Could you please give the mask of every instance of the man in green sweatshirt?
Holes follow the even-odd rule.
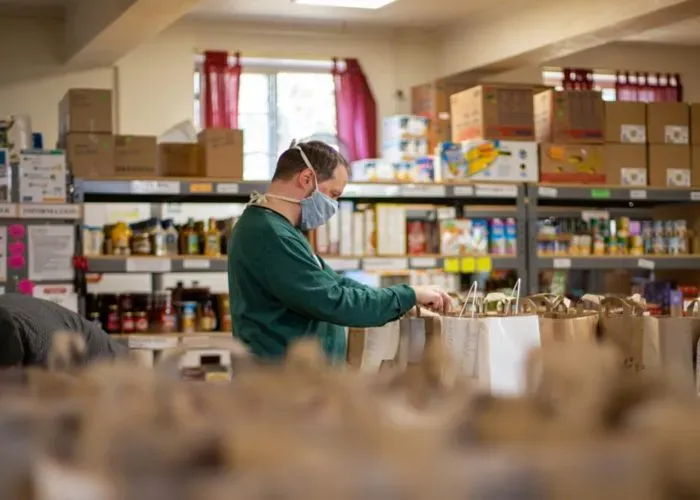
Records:
[[[380,326],[398,318],[417,305],[441,312],[448,312],[451,300],[444,292],[434,287],[413,287],[401,285],[378,289],[364,285],[336,273],[316,254],[302,232],[321,226],[335,214],[340,197],[348,181],[348,163],[336,150],[319,140],[294,144],[280,156],[269,190],[265,195],[255,195],[234,227],[228,247],[228,272],[231,314],[235,335],[248,345],[256,356],[271,360],[283,358],[291,341],[316,334],[331,361],[338,362],[344,359],[346,345],[344,327],[369,327]]]

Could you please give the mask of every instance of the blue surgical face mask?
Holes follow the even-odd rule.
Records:
[[[293,147],[299,151],[302,158],[307,167],[311,170],[314,176],[314,191],[306,198],[299,201],[301,208],[301,215],[300,226],[302,230],[307,231],[318,227],[324,224],[335,215],[338,209],[338,202],[320,191],[318,187],[316,172],[304,152],[300,147],[295,145]]]

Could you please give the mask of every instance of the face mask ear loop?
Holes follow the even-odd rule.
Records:
[[[302,159],[307,167],[311,170],[314,177],[314,180],[315,190],[318,190],[318,184],[316,172],[314,168],[311,164],[302,148],[298,145],[294,145],[292,149],[297,149],[300,153]]]

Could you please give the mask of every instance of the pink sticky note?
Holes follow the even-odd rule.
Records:
[[[21,241],[17,241],[10,243],[8,246],[8,251],[10,255],[17,255],[24,256],[26,252],[26,248],[24,243]]]
[[[12,269],[23,269],[26,263],[26,260],[23,255],[11,255],[8,259],[8,266]]]
[[[18,289],[19,293],[27,295],[31,295],[33,294],[34,284],[32,281],[25,279],[26,280],[21,280],[18,284]]]
[[[8,233],[11,238],[15,239],[19,239],[24,238],[25,234],[25,227],[22,225],[18,224],[14,224],[9,226],[8,227]]]

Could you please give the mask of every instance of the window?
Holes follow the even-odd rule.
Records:
[[[594,89],[602,92],[602,99],[605,101],[616,101],[616,96],[615,84],[616,80],[615,75],[611,73],[593,73]],[[556,90],[563,90],[561,84],[563,80],[563,72],[559,69],[547,69],[543,71],[543,81],[545,85],[556,87]]]
[[[287,148],[293,139],[305,140],[318,139],[337,147],[337,136],[335,106],[335,93],[330,61],[307,61],[254,58],[241,58],[243,72],[241,76],[239,102],[239,126],[244,132],[244,176],[246,180],[269,180],[274,172],[277,157]],[[194,75],[195,113],[195,127],[201,129],[200,74],[198,68]]]

